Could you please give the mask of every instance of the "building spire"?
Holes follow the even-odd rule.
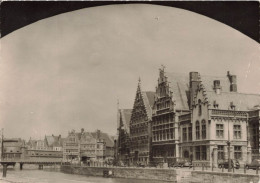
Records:
[[[163,72],[166,67],[162,64],[161,65],[161,69]]]
[[[117,112],[119,109],[119,99],[117,99]]]

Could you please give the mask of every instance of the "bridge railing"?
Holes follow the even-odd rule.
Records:
[[[54,163],[60,163],[62,162],[62,158],[49,158],[33,157],[28,157],[24,158],[7,158],[1,159],[1,162],[14,162],[19,163],[24,162],[22,163],[31,162],[38,162],[49,163],[47,162]]]

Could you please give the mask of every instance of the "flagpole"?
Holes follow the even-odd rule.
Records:
[[[1,132],[2,130],[2,135],[1,146],[1,158],[2,162],[4,158],[3,151],[4,153],[4,146],[3,141],[4,143],[4,137],[3,133],[4,129],[2,128]]]

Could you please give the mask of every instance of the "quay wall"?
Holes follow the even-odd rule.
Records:
[[[121,168],[115,167],[90,167],[70,166],[66,166],[62,165],[60,170],[65,173],[78,174],[82,175],[95,176],[103,176],[103,171],[106,170],[112,170],[113,174],[113,177],[120,178],[129,178],[138,179],[155,180],[168,181],[175,182],[179,179],[177,178],[185,175],[189,177],[190,173],[190,172],[180,171],[172,169],[166,169],[146,168],[137,168],[119,167]]]
[[[189,183],[201,183],[199,182],[208,183],[260,183],[260,176],[258,175],[247,174],[237,173],[220,172],[198,171],[192,171],[191,173],[192,177],[192,181]]]
[[[168,169],[148,168],[144,168],[112,167],[90,167],[70,166],[62,165],[60,171],[66,173],[83,175],[94,176],[103,176],[103,170],[109,171],[107,170],[112,170],[113,174],[113,177],[120,178],[146,179],[147,180],[157,180],[170,182],[185,183],[244,183],[260,183],[259,175],[246,174],[238,173],[218,172],[202,171],[196,171],[181,169]]]

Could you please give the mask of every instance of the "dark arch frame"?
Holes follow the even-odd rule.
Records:
[[[0,6],[1,10],[0,12],[1,34],[1,38],[16,30],[42,19],[57,15],[63,13],[85,8],[107,5],[120,4],[131,4],[135,3],[148,4],[166,6],[179,8],[187,10],[204,15],[208,17],[216,20],[230,26],[258,42],[260,41],[259,34],[259,2],[255,1],[228,1],[230,2],[219,1],[215,2],[211,1],[199,1],[195,2],[183,1],[171,1],[161,2],[157,1],[149,2],[138,2],[134,1],[130,2],[109,2],[111,1],[103,2],[87,2],[81,1],[75,2],[71,1],[63,2],[55,1],[49,2],[45,1],[37,2],[28,1],[12,2],[2,2]]]

